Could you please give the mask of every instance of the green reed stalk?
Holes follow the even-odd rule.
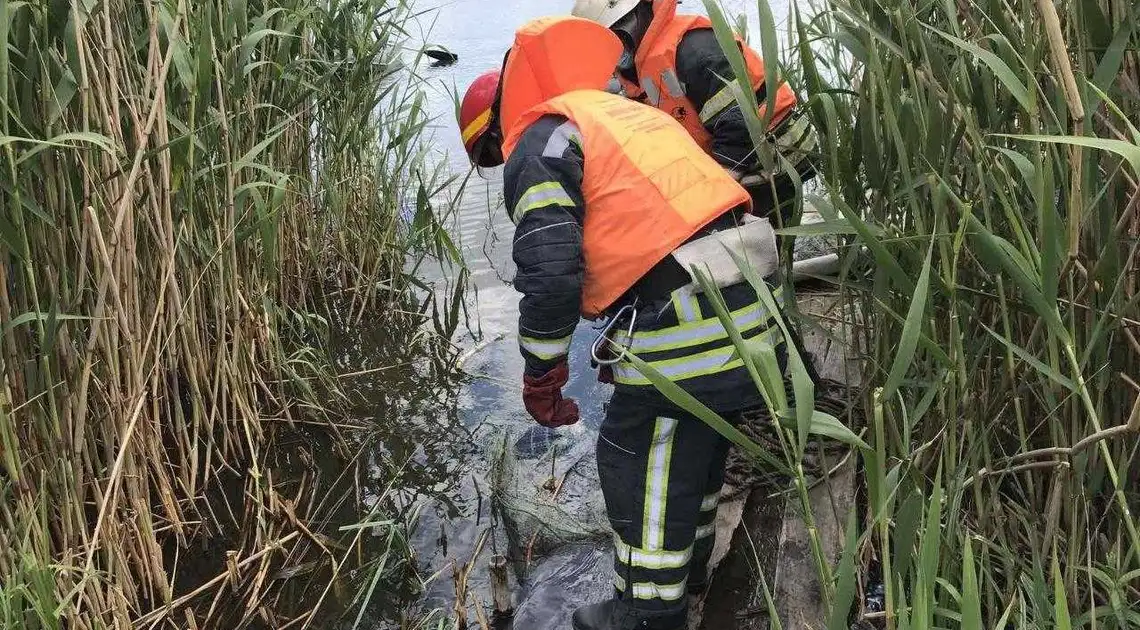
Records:
[[[1140,598],[1140,550],[1137,439],[1140,307],[1140,134],[1130,113],[1140,108],[1140,35],[1134,3],[1108,0],[1093,3],[977,0],[963,4],[895,2],[880,0],[823,0],[795,15],[791,57],[783,68],[821,132],[819,194],[807,197],[822,212],[840,217],[833,232],[847,241],[839,284],[863,340],[865,408],[873,412],[872,450],[862,451],[871,509],[840,564],[841,570],[873,556],[886,574],[887,624],[893,627],[1004,627],[1130,627],[1140,623],[1140,614],[1123,603]],[[837,596],[829,627],[838,629],[865,612]],[[728,42],[727,21],[718,20],[718,35]]]
[[[281,422],[321,421],[337,410],[339,385],[325,347],[329,331],[326,292],[349,296],[353,313],[383,312],[406,300],[405,255],[409,250],[443,252],[447,243],[430,203],[442,185],[439,173],[425,165],[417,140],[426,123],[421,93],[401,60],[410,5],[402,0],[86,1],[41,3],[0,0],[0,281],[0,619],[6,627],[119,628],[168,618],[178,626],[197,607],[199,627],[220,623],[223,594],[250,606],[235,625],[249,624],[276,587],[267,570],[314,537],[298,535],[310,513],[286,505],[267,459]],[[178,564],[199,541],[236,528],[240,533],[225,588],[188,595]],[[221,483],[240,489],[237,504],[216,501]],[[400,210],[410,203],[419,223],[406,226]]]

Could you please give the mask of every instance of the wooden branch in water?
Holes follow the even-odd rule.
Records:
[[[506,617],[514,613],[509,582],[508,564],[506,556],[496,555],[489,561],[489,569],[493,602],[496,615]]]

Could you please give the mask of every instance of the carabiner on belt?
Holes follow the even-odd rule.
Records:
[[[637,317],[636,302],[622,306],[601,331],[591,346],[591,359],[597,364],[603,366],[612,366],[623,360],[625,352],[629,350],[633,340],[633,335]],[[627,343],[622,345],[610,339],[609,335],[625,314],[629,314],[629,325],[626,333]],[[619,347],[619,352],[612,353],[611,358],[601,358],[599,355],[607,342]]]

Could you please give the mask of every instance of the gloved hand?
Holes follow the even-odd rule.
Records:
[[[598,382],[604,384],[614,384],[614,377],[612,365],[602,365],[598,363],[592,357],[591,362],[591,367],[598,370],[597,378]],[[613,351],[608,343],[601,351],[606,359],[613,358]]]
[[[563,361],[544,375],[538,378],[524,374],[523,398],[525,407],[530,415],[541,425],[551,429],[574,424],[579,421],[579,407],[573,399],[563,399],[561,389],[568,382],[569,374],[567,361]]]

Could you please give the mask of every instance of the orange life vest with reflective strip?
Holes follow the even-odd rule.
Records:
[[[671,115],[681,123],[701,148],[708,152],[712,151],[712,137],[706,129],[701,114],[686,96],[685,86],[679,80],[676,70],[677,52],[683,37],[691,30],[702,28],[712,28],[712,23],[707,17],[696,15],[676,15],[669,20],[667,13],[659,17],[668,21],[653,23],[643,40],[635,57],[635,64],[641,85],[636,85],[623,78],[622,82],[627,96],[648,103]],[[769,103],[775,102],[775,111],[769,128],[774,129],[791,111],[798,100],[787,82],[779,84],[776,96],[765,99]],[[754,90],[760,90],[765,82],[765,70],[761,57],[738,38],[746,63],[750,83]],[[705,106],[717,113],[735,102],[729,90],[709,99]],[[767,105],[761,105],[759,110],[762,118]]]
[[[599,90],[576,90],[546,101],[522,114],[507,132],[503,153],[510,156],[526,128],[545,114],[562,114],[578,127],[584,160],[583,189],[585,212],[583,241],[585,272],[582,294],[582,314],[590,320],[601,315],[659,262],[711,221],[736,206],[750,205],[750,196],[713,160],[698,149],[679,124],[660,111]],[[512,95],[504,91],[504,105]]]

